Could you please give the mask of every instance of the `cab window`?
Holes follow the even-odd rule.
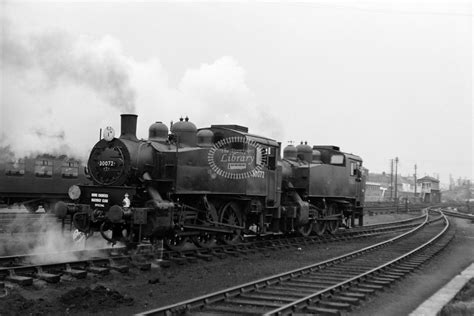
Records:
[[[357,174],[358,164],[356,162],[352,161],[351,160],[350,167],[350,175],[353,176],[357,176]]]
[[[332,155],[330,159],[330,164],[335,165],[344,165],[344,155],[336,154],[334,155]]]
[[[264,166],[268,168],[268,170],[275,170],[276,168],[276,148],[274,147],[265,147],[261,146],[263,147],[257,153],[257,161],[261,161],[262,162]]]

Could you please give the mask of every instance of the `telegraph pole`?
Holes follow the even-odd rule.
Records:
[[[397,212],[398,210],[398,204],[397,187],[397,171],[398,161],[399,161],[397,156],[395,159],[395,201],[397,204]]]
[[[392,201],[393,197],[393,159],[391,159],[391,165],[390,182],[390,201]]]
[[[415,171],[414,176],[415,187],[414,194],[415,199],[416,201],[417,193],[417,166],[415,163],[414,168]]]

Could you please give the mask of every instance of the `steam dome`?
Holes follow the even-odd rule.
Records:
[[[149,140],[156,141],[166,141],[168,138],[168,128],[164,123],[160,122],[156,122],[150,126],[149,129]]]
[[[196,125],[189,121],[187,116],[186,119],[180,118],[181,120],[172,125],[171,129],[171,133],[175,135],[175,138],[178,143],[183,144],[190,146],[196,146],[197,141],[196,136],[197,130]]]
[[[213,140],[214,134],[211,130],[205,129],[204,130],[200,130],[197,134],[197,142],[198,146],[205,147],[211,147],[213,144]]]

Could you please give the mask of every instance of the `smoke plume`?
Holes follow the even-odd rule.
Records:
[[[270,109],[263,106],[247,84],[245,70],[234,57],[226,56],[211,62],[193,66],[186,70],[176,86],[169,85],[167,72],[157,56],[141,62],[125,55],[119,41],[109,36],[97,37],[71,34],[55,30],[40,30],[33,34],[16,33],[9,23],[2,23],[5,27],[0,46],[2,51],[0,69],[3,78],[9,78],[0,83],[2,89],[0,135],[0,156],[7,148],[18,158],[40,154],[67,155],[86,161],[91,148],[99,138],[99,129],[111,126],[118,132],[120,128],[120,113],[135,113],[139,115],[137,137],[147,139],[149,126],[157,121],[169,122],[178,120],[180,116],[188,116],[199,128],[213,124],[230,123],[248,126],[251,133],[259,134],[281,140],[283,132],[279,120],[272,115]]]
[[[121,111],[130,113],[135,111],[135,105],[136,93],[130,82],[131,65],[121,51],[120,45],[113,39],[109,37],[98,39],[85,36],[74,37],[68,34],[58,31],[46,33],[33,34],[26,36],[13,33],[7,23],[1,43],[2,57],[2,63],[5,68],[10,67],[24,76],[32,75],[32,71],[37,71],[36,75],[43,77],[41,88],[52,89],[65,82],[82,86],[89,88],[110,105],[117,108]]]

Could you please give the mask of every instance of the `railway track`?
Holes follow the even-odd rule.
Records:
[[[456,211],[447,210],[443,210],[443,213],[447,216],[455,217],[459,218],[466,219],[470,220],[474,222],[474,215],[470,214],[462,213],[460,213]]]
[[[70,217],[60,221],[53,213],[39,213],[17,212],[0,212],[0,234],[11,234],[34,233],[39,233],[47,231],[51,225],[57,225],[62,224],[66,230],[72,230],[71,221]],[[370,215],[392,213],[397,212],[396,206],[390,205],[373,205],[365,207],[365,212]],[[420,204],[420,205],[415,204],[406,209],[404,205],[399,207],[399,211],[410,212],[420,211],[424,206]]]
[[[407,230],[418,225],[425,216],[418,216],[410,219],[388,223],[355,228],[347,231],[341,231],[333,235],[306,237],[298,237],[262,240],[258,240],[232,245],[217,245],[211,248],[194,248],[182,251],[165,250],[161,248],[155,249],[148,244],[132,252],[122,247],[52,253],[8,256],[0,257],[0,279],[23,285],[31,285],[35,279],[41,279],[51,283],[59,282],[62,275],[80,278],[86,277],[87,273],[105,274],[112,270],[126,272],[131,268],[137,267],[141,270],[147,270],[153,265],[168,267],[173,264],[178,265],[195,262],[199,260],[209,261],[215,258],[222,258],[282,249],[334,242],[343,242],[348,240],[365,239],[384,234]]]
[[[309,314],[337,314],[350,309],[373,292],[383,289],[415,269],[442,249],[454,237],[449,227],[449,222],[443,214],[431,215],[427,213],[423,222],[412,229],[388,240],[342,256],[299,269],[280,274],[175,304],[144,312],[139,315],[193,315],[254,314],[265,315]]]

